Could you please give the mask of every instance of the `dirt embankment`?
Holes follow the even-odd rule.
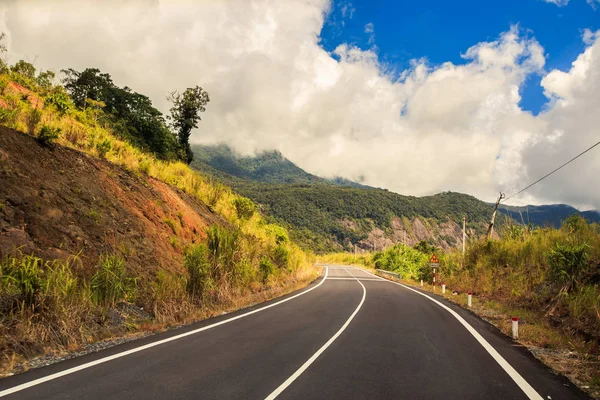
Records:
[[[0,258],[19,248],[23,254],[34,254],[46,259],[62,258],[79,253],[83,264],[89,274],[102,254],[121,254],[127,261],[129,270],[138,276],[151,276],[159,267],[174,272],[181,271],[181,259],[185,245],[205,239],[205,227],[215,224],[227,225],[226,221],[211,212],[202,202],[180,190],[149,177],[134,174],[110,163],[62,146],[41,146],[34,138],[4,127],[0,127]]]

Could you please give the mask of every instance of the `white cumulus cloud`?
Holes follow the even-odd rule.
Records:
[[[307,171],[324,176],[341,176],[406,194],[421,195],[450,190],[468,193],[489,201],[501,190],[509,194],[538,178],[591,144],[598,137],[600,89],[600,36],[593,32],[583,33],[587,48],[574,62],[571,70],[546,73],[543,45],[513,26],[492,42],[475,43],[463,53],[464,63],[431,65],[425,60],[414,60],[410,68],[400,74],[390,74],[380,62],[377,52],[342,43],[331,55],[319,45],[321,29],[331,6],[327,0],[262,0],[235,2],[225,0],[161,1],[22,0],[5,2],[0,7],[0,29],[9,35],[8,45],[13,62],[20,58],[35,60],[38,67],[55,69],[97,67],[113,76],[116,83],[146,94],[164,111],[168,110],[167,92],[200,84],[211,94],[211,101],[193,141],[199,143],[225,142],[244,155],[267,149],[277,149]],[[593,152],[515,199],[515,203],[536,202],[566,202],[579,206],[600,208],[600,188],[593,183],[600,170],[600,156]],[[550,101],[546,110],[537,117],[519,107],[521,89],[530,74],[544,74],[542,86]]]

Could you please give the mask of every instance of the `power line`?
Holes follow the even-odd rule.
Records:
[[[504,202],[528,189],[559,170],[572,162],[581,156],[600,144],[600,142],[597,142],[597,143],[593,145],[584,151],[568,161],[552,171],[536,181],[512,195],[504,199],[503,202]]]

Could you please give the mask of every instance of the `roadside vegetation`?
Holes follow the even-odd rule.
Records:
[[[596,396],[600,396],[600,224],[588,222],[578,214],[565,219],[561,228],[536,228],[515,224],[504,225],[501,239],[490,241],[484,239],[469,242],[465,256],[458,250],[443,252],[423,242],[412,248],[399,244],[374,254],[357,255],[340,253],[321,257],[319,261],[358,264],[399,273],[406,284],[418,285],[421,278],[425,283],[425,290],[431,290],[432,273],[428,259],[434,251],[440,260],[438,283],[446,282],[448,299],[466,305],[466,292],[471,291],[474,297],[474,310],[508,334],[510,330],[510,316],[520,316],[520,341],[533,348],[534,354]]]
[[[266,221],[251,200],[235,194],[227,187],[187,167],[192,157],[188,141],[191,130],[196,127],[208,101],[208,94],[198,87],[171,93],[173,107],[167,120],[145,96],[115,85],[110,76],[94,69],[64,71],[63,86],[52,71],[37,71],[33,65],[21,60],[12,66],[0,60],[0,124],[31,135],[50,152],[54,146],[66,146],[118,165],[141,180],[155,178],[179,189],[205,203],[223,222],[198,233],[198,238],[205,238],[182,246],[177,236],[184,225],[184,215],[163,219],[173,234],[167,240],[184,253],[180,273],[160,269],[151,274],[136,277],[129,268],[127,253],[116,248],[100,257],[95,265],[84,265],[85,254],[74,254],[66,259],[47,260],[16,250],[0,258],[0,372],[7,372],[23,360],[40,354],[78,349],[91,342],[140,330],[155,330],[192,321],[277,296],[306,284],[315,274],[312,255],[303,251],[290,240],[286,229]],[[98,212],[90,212],[89,218],[100,219]]]

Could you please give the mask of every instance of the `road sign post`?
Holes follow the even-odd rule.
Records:
[[[429,261],[430,265],[430,266],[433,270],[433,290],[435,291],[436,286],[437,270],[439,266],[439,260],[435,254],[432,254],[432,256]]]

